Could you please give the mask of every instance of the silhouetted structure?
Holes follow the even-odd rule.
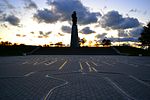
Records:
[[[77,22],[77,18],[75,10],[72,15],[72,24],[73,22],[72,26],[71,37],[71,45],[70,43],[71,48],[78,48],[79,46],[79,42],[78,33]]]
[[[148,26],[144,26],[143,29],[143,30],[141,34],[141,38],[140,36],[139,40],[142,44],[142,46],[148,46],[148,49],[150,49],[150,22],[146,25]]]

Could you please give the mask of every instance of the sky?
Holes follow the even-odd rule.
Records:
[[[67,45],[71,44],[70,43],[71,31],[72,24],[71,17],[72,12],[75,11],[77,12],[78,22],[78,30],[80,39],[84,38],[88,41],[91,42],[101,41],[105,38],[109,38],[112,42],[116,42],[120,41],[125,42],[129,41],[134,42],[138,41],[138,38],[143,30],[143,26],[145,26],[150,20],[150,0],[0,0],[0,41],[9,41],[13,43],[21,43],[29,45],[41,45],[53,43],[62,42]]]

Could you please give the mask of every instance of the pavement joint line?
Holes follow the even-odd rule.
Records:
[[[138,67],[138,65],[134,64],[127,64],[134,67]]]
[[[150,64],[145,64],[145,66],[150,66]]]
[[[150,84],[146,83],[143,81],[131,75],[129,75],[129,77],[135,80],[140,83],[145,85],[146,86],[150,87]]]
[[[50,78],[57,80],[65,82],[61,84],[57,86],[56,86],[49,90],[49,91],[46,95],[43,100],[48,100],[51,96],[54,90],[56,90],[56,89],[64,86],[68,84],[69,82],[65,80],[58,78],[53,77],[49,75],[44,76]]]
[[[122,94],[128,98],[130,100],[131,99],[132,100],[136,100],[136,99],[128,94],[115,83],[109,78],[108,77],[104,77],[104,78],[108,83],[109,81],[110,86],[111,85]]]
[[[21,64],[27,64],[29,62],[27,61],[26,61]]]
[[[23,76],[27,77],[35,73],[36,72],[30,72],[26,74]]]
[[[23,78],[23,76],[0,76],[0,79],[4,79],[11,78]]]
[[[105,65],[113,66],[113,65],[103,61],[102,63],[107,64]]]
[[[48,66],[49,65],[53,64],[54,63],[58,61],[56,60],[54,61],[53,61],[49,63],[43,63]]]
[[[65,65],[68,61],[66,60],[59,68],[60,71]]]

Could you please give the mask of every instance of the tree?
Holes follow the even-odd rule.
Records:
[[[139,40],[142,44],[142,46],[148,46],[149,49],[150,45],[150,22],[146,25],[148,26],[144,26],[143,29],[144,29],[142,33],[141,34],[141,38],[140,36]]]
[[[105,46],[110,46],[111,45],[111,41],[108,39],[103,39],[102,41],[102,45]]]
[[[84,38],[80,39],[80,45],[83,46],[84,46],[84,44],[88,41]]]

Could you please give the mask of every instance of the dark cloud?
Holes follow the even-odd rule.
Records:
[[[8,28],[9,27],[5,24],[1,24],[0,26],[4,28]]]
[[[90,27],[86,27],[81,30],[79,31],[84,34],[88,34],[95,33],[95,31],[91,30]]]
[[[52,33],[52,31],[48,31],[50,32],[46,32],[45,35],[48,35]]]
[[[26,37],[26,35],[16,34],[17,37]]]
[[[106,38],[107,33],[101,33],[103,34],[98,34],[94,37],[100,40],[104,40],[102,39]]]
[[[109,12],[103,16],[102,17],[100,21],[100,25],[104,28],[109,29],[126,29],[131,28],[138,27],[140,24],[138,20],[139,19],[127,17],[123,17],[121,14],[120,15],[118,11],[111,11]]]
[[[58,20],[58,16],[51,11],[47,9],[43,9],[45,10],[37,10],[37,11],[36,15],[35,13],[33,17],[40,23],[41,22],[50,23],[54,23]]]
[[[78,18],[78,22],[80,25],[84,25],[89,24],[96,23],[98,19],[98,16],[101,16],[101,14],[97,12],[90,12],[87,7],[86,7],[82,4],[80,0],[48,0],[47,4],[49,5],[51,9],[38,10],[36,14],[33,16],[39,20],[39,22],[53,23],[59,21],[69,21],[70,23],[71,19],[71,15],[73,11],[76,11],[77,13]]]
[[[17,37],[21,37],[21,34],[16,34]]]
[[[19,26],[20,20],[19,18],[13,15],[9,15],[4,17],[4,21],[5,21],[14,26]]]
[[[38,38],[43,38],[43,36],[38,36]]]
[[[51,31],[47,32],[39,31],[39,35],[42,37],[46,38],[50,36],[48,35],[52,33]]]
[[[121,37],[126,38],[131,37],[136,38],[140,37],[141,34],[143,30],[143,27],[141,26],[133,28],[130,30],[118,30],[118,36]]]
[[[60,33],[57,34],[60,36],[64,36],[64,34]]]
[[[0,10],[0,14],[4,13],[2,12],[4,11]]]
[[[69,26],[62,26],[61,28],[62,32],[67,33],[71,33],[71,27]]]
[[[118,30],[118,36],[121,37],[129,37],[129,32],[130,31],[126,30],[120,29],[122,30]]]
[[[133,29],[129,31],[131,37],[140,37],[141,34],[143,30],[143,27],[141,26],[139,27],[133,28]]]
[[[32,34],[34,34],[34,32],[29,32]]]
[[[132,9],[128,12],[138,12],[138,10],[136,9]]]
[[[31,0],[24,0],[25,4],[25,8],[30,9],[37,9],[38,8],[36,4],[36,3]]]
[[[128,37],[122,38],[116,38],[112,37],[107,39],[111,40],[113,42],[138,42],[138,38],[132,38],[134,37],[126,38]]]

